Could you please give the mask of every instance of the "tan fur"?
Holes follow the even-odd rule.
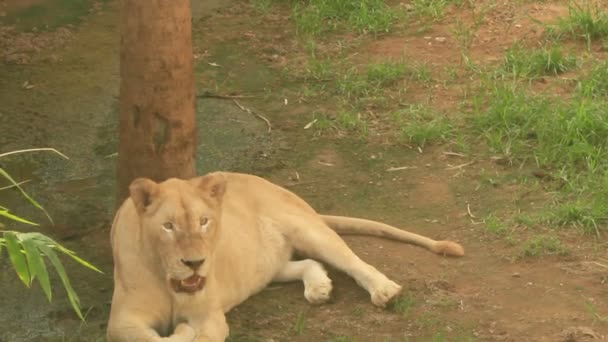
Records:
[[[287,190],[256,176],[232,173],[217,172],[189,180],[171,179],[158,184],[146,179],[135,180],[130,187],[131,196],[118,210],[113,223],[111,235],[115,267],[114,274],[115,286],[108,328],[108,341],[224,341],[229,331],[224,314],[273,281],[279,282],[300,280],[304,282],[304,297],[311,303],[323,303],[330,298],[332,284],[320,261],[328,263],[352,276],[358,284],[368,291],[374,304],[383,307],[400,292],[401,287],[355,255],[336,233],[374,235],[422,246],[438,254],[461,256],[464,252],[461,246],[451,241],[437,241],[378,222],[347,217],[320,215],[303,200]],[[189,279],[201,279],[206,279],[201,291],[177,292],[174,284],[188,284]],[[294,250],[312,259],[290,261]],[[192,260],[203,260],[199,269],[188,268]]]

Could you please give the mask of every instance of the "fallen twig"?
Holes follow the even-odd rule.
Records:
[[[286,188],[289,188],[297,186],[308,185],[316,183],[318,183],[318,181],[311,181],[301,182],[297,181],[299,182],[295,182],[287,184],[283,184],[282,186]]]
[[[269,120],[263,116],[255,112],[250,109],[243,106],[235,99],[233,99],[233,102],[242,110],[257,117],[262,120],[267,124],[268,129],[268,133],[270,133],[272,129],[272,128],[271,124]]]
[[[470,205],[471,204],[467,203],[467,211],[468,215],[472,218],[476,218],[472,213],[470,207]]]
[[[256,96],[250,95],[239,95],[221,94],[217,94],[209,92],[203,92],[205,93],[195,95],[198,98],[207,98],[228,99],[233,99],[252,98],[256,98]]]
[[[403,170],[410,169],[415,169],[418,167],[416,166],[403,166],[399,167],[393,167],[386,169],[387,172],[391,172]]]
[[[451,170],[460,169],[465,167],[474,163],[476,161],[472,161],[470,162],[454,166],[447,167],[446,170]]]
[[[308,129],[312,127],[317,121],[317,119],[315,119],[311,121],[305,125],[303,129],[307,130]]]
[[[454,156],[463,157],[463,158],[467,156],[465,155],[460,153],[448,151],[443,152],[444,155]]]

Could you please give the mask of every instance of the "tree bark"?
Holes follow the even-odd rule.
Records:
[[[118,175],[118,206],[128,195],[128,187],[131,181],[139,177],[146,177],[158,182],[172,177],[189,178],[195,175],[196,126],[195,113],[195,97],[193,67],[191,11],[190,0],[121,0],[120,25],[121,32],[120,59],[120,101]]]

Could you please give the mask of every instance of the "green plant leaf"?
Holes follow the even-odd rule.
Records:
[[[0,175],[1,175],[7,179],[13,186],[17,187],[23,196],[33,205],[37,208],[44,212],[44,213],[47,217],[51,223],[54,223],[52,219],[46,210],[36,201],[26,193],[23,189],[4,169],[0,168]]]
[[[47,236],[40,233],[34,232],[26,233],[20,235],[20,239],[35,239],[45,243],[49,246],[55,248],[60,252],[68,256],[80,264],[90,269],[99,273],[104,273],[93,265],[88,262],[77,256],[75,252],[65,247],[53,239]]]
[[[47,256],[55,268],[62,282],[67,293],[68,297],[73,309],[76,313],[80,319],[84,321],[84,318],[80,309],[80,301],[78,296],[71,285],[70,281],[66,273],[62,263],[57,255],[53,249],[45,244],[38,245],[42,252]]]
[[[32,282],[36,276],[39,283],[45,294],[50,303],[52,297],[51,286],[48,273],[44,259],[38,250],[39,244],[36,240],[30,239],[21,241],[22,245],[25,251],[26,258],[28,263],[32,278]]]
[[[27,220],[15,215],[10,213],[9,210],[3,207],[0,207],[0,216],[3,216],[14,221],[15,221],[32,225],[37,226],[38,226],[38,224]],[[2,226],[4,225],[0,224],[0,228],[4,227]]]
[[[26,286],[30,288],[31,280],[30,273],[28,267],[26,259],[22,252],[21,247],[15,233],[13,232],[5,232],[4,236],[9,257],[14,268],[19,277]]]

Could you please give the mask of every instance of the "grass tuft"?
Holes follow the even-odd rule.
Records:
[[[306,34],[316,36],[329,31],[344,30],[351,30],[360,33],[365,34],[369,33],[376,34],[384,32],[389,32],[393,25],[400,16],[400,11],[390,7],[382,0],[311,0],[304,3],[298,1],[294,8],[294,14],[297,30],[299,34]]]
[[[485,224],[486,230],[494,234],[499,235],[503,235],[507,233],[507,227],[505,223],[503,222],[497,217],[493,215],[489,215],[485,220]]]
[[[536,165],[552,174],[561,190],[568,194],[567,198],[576,198],[575,202],[565,200],[562,208],[556,206],[549,222],[561,225],[572,225],[582,227],[587,231],[599,234],[601,223],[606,222],[608,217],[608,207],[599,204],[604,203],[608,198],[608,132],[608,102],[579,95],[568,100],[545,94],[532,95],[517,86],[500,84],[484,94],[476,102],[473,125],[484,138],[493,152],[503,155],[510,160],[533,161]]]
[[[444,17],[445,11],[448,6],[453,4],[460,5],[463,3],[463,0],[413,0],[412,5],[413,12],[418,16],[423,17],[429,17],[435,20],[438,20]]]
[[[592,41],[608,37],[608,13],[600,8],[598,4],[595,4],[589,1],[584,1],[581,3],[575,0],[569,2],[569,16],[565,18],[561,18],[556,25],[548,28],[548,36],[555,39],[562,39],[566,38],[577,39],[583,39],[587,44],[588,49],[590,49]]]
[[[394,112],[392,115],[393,122],[398,126],[398,134],[399,138],[423,148],[428,143],[443,141],[447,140],[452,134],[454,130],[453,126],[443,114],[436,112],[429,108],[421,105],[412,105],[404,109]]]
[[[508,50],[505,58],[503,67],[501,72],[514,78],[533,78],[548,75],[556,75],[572,69],[576,67],[577,61],[575,56],[565,55],[559,46],[555,46],[548,48],[536,49],[531,51],[524,49],[521,45],[517,44]]]
[[[566,255],[568,252],[568,250],[558,238],[551,236],[542,236],[537,236],[530,239],[524,243],[522,252],[523,256],[530,257],[534,257],[552,255]]]
[[[608,95],[608,62],[605,61],[595,66],[588,74],[586,78],[582,79],[579,83],[578,89],[580,95],[591,98],[602,97],[606,98]]]
[[[391,307],[392,311],[399,314],[403,317],[406,318],[409,314],[413,307],[415,303],[415,301],[413,297],[409,295],[404,295],[406,296],[400,296],[394,300]]]

